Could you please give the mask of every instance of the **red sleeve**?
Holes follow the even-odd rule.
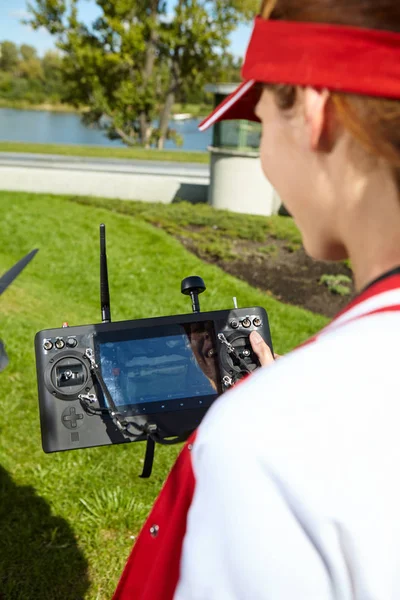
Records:
[[[185,446],[177,460],[139,536],[126,565],[112,600],[172,600],[179,580],[182,547],[186,529],[187,514],[193,498],[195,483],[192,467],[191,454],[192,445],[195,438],[195,433]]]

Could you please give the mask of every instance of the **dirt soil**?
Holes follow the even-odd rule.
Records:
[[[344,275],[351,278],[352,274],[350,269],[344,263],[339,263],[316,261],[308,257],[303,248],[293,251],[287,248],[285,243],[275,239],[266,241],[266,247],[272,245],[276,247],[276,253],[272,255],[259,253],[260,244],[249,241],[241,241],[236,244],[236,254],[239,258],[232,260],[223,260],[205,255],[199,251],[189,240],[181,240],[185,245],[204,260],[214,263],[230,274],[271,295],[280,301],[310,310],[328,317],[333,317],[348,304],[354,295],[353,287],[350,283],[351,292],[347,295],[343,296],[330,290],[325,284],[321,284],[320,280],[323,275]]]

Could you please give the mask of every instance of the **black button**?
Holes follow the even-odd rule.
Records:
[[[74,338],[71,337],[67,339],[67,343],[66,341],[68,347],[72,348],[76,347],[78,342],[76,342],[78,341]]]
[[[238,329],[239,327],[239,322],[236,320],[232,320],[230,324],[230,326],[234,329]]]

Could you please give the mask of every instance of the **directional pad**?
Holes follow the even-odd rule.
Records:
[[[69,407],[63,411],[62,416],[62,421],[63,425],[69,429],[76,429],[80,427],[83,423],[84,416],[83,413],[77,413],[75,407]]]

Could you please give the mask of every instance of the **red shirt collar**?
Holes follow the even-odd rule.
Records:
[[[340,317],[355,307],[361,304],[365,301],[369,299],[382,293],[390,291],[395,289],[400,288],[400,274],[395,274],[387,276],[383,279],[376,282],[369,286],[363,291],[359,294],[341,311],[337,314],[334,320],[338,319]]]

